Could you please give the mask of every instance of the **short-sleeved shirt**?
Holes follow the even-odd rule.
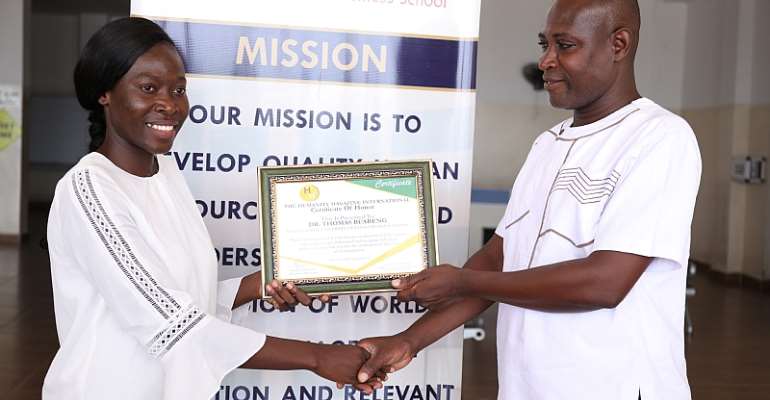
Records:
[[[684,355],[683,321],[685,310],[685,289],[692,217],[701,174],[701,159],[694,133],[684,120],[645,98],[640,98],[601,120],[584,126],[572,127],[570,118],[537,137],[514,184],[507,209],[495,233],[504,239],[504,271],[517,271],[585,257],[598,250],[624,252],[653,258],[652,262],[622,302],[614,309],[567,313],[535,311],[500,303],[498,326],[499,399],[509,400],[532,399],[576,399],[607,400],[636,399],[640,390],[643,399],[690,400]]]
[[[241,279],[217,282],[217,263],[213,246],[195,203],[177,167],[169,157],[158,157],[159,172],[145,179],[125,172],[99,153],[89,153],[58,182],[49,217],[48,236],[56,319],[60,347],[45,378],[42,399],[208,400],[218,391],[222,378],[258,351],[265,341],[265,335],[227,322]]]

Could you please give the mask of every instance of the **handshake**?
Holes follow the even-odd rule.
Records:
[[[346,384],[351,384],[357,389],[368,394],[381,387],[383,381],[387,380],[388,374],[396,371],[406,366],[414,356],[413,346],[401,335],[386,337],[380,337],[363,339],[356,345],[316,345],[314,358],[316,362],[311,371],[324,378],[337,383],[337,387],[341,388]]]
[[[411,334],[410,329],[392,336],[375,337],[363,339],[355,345],[342,345],[306,344],[308,347],[302,351],[308,359],[306,368],[324,378],[337,383],[338,388],[351,383],[356,389],[368,394],[381,387],[388,375],[408,365],[418,351],[440,337],[428,338]],[[413,301],[434,311],[444,308],[465,294],[461,291],[463,270],[449,265],[444,265],[430,268],[407,278],[393,280],[392,285],[398,292],[398,298],[402,301]],[[290,284],[283,286],[276,280],[266,286],[266,292],[271,295],[271,301],[278,310],[286,310],[298,303],[309,305],[312,300],[307,294]],[[323,295],[318,298],[324,303],[330,300],[329,295]],[[268,338],[268,341],[282,341],[282,339]]]

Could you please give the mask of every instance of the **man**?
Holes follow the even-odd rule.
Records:
[[[557,0],[548,14],[545,29],[539,36],[543,52],[539,63],[552,106],[574,110],[573,117],[544,132],[536,140],[514,184],[507,209],[494,237],[461,268],[444,264],[392,283],[403,300],[416,300],[431,310],[407,330],[395,336],[365,339],[359,344],[372,354],[358,375],[363,383],[379,370],[391,372],[404,367],[416,353],[495,303],[499,301],[498,340],[499,399],[690,399],[683,350],[683,325],[686,270],[690,240],[690,228],[702,164],[693,131],[685,121],[638,94],[634,76],[634,60],[639,34],[640,20],[637,0]]]

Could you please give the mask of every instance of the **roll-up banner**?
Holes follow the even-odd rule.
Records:
[[[442,262],[461,264],[467,257],[467,252],[480,0],[229,0],[207,1],[171,0],[132,0],[131,15],[153,19],[169,33],[183,56],[188,75],[189,117],[170,154],[185,176],[216,247],[221,280],[260,270],[262,258],[259,235],[257,168],[264,166],[352,163],[362,161],[431,160],[437,211],[439,257]],[[421,352],[409,366],[393,375],[373,396],[355,392],[351,386],[338,390],[334,384],[305,371],[296,372],[236,370],[227,377],[215,398],[223,400],[268,399],[324,400],[333,399],[459,399],[461,394],[462,330],[458,330]],[[393,293],[335,296],[331,302],[279,313],[267,301],[257,301],[234,311],[234,322],[274,336],[326,343],[353,343],[364,337],[388,335],[402,331],[427,310],[413,303],[400,303]]]

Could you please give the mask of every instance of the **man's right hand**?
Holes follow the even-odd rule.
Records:
[[[382,380],[387,376],[383,373],[372,375],[365,381],[357,382],[358,372],[361,367],[369,356],[366,350],[360,347],[349,345],[315,345],[314,350],[316,364],[312,371],[322,377],[328,379],[337,383],[339,389],[345,384],[350,384],[358,390],[370,395],[375,390],[382,387]]]
[[[400,335],[386,337],[377,337],[364,339],[358,342],[358,345],[367,351],[370,355],[369,359],[364,363],[358,373],[358,381],[362,383],[369,381],[371,377],[380,373],[392,373],[406,366],[414,358],[416,351],[411,343],[404,337]]]

